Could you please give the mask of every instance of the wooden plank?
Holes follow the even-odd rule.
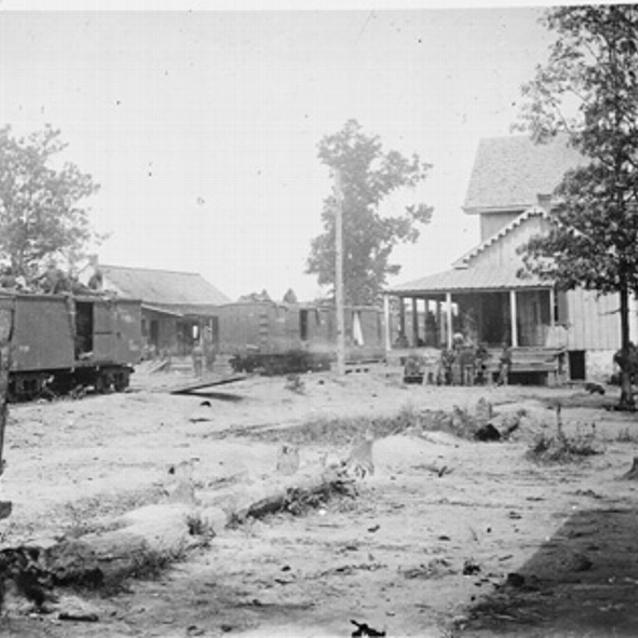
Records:
[[[246,374],[237,376],[227,377],[222,379],[214,380],[210,379],[206,380],[201,379],[195,383],[190,384],[173,390],[169,393],[174,395],[185,394],[190,394],[197,390],[210,387],[228,384],[243,380],[247,378]]]

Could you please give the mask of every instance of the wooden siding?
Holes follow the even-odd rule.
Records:
[[[620,332],[619,303],[618,295],[605,295],[598,297],[596,292],[582,289],[567,291],[567,346],[569,350],[614,350],[620,348]]]
[[[480,215],[480,238],[481,242],[485,241],[509,224],[521,214],[521,210],[513,212],[484,213]]]
[[[505,267],[517,269],[522,265],[522,260],[517,251],[524,244],[534,235],[547,232],[549,228],[547,221],[538,215],[527,219],[490,245],[477,255],[472,258],[468,264],[470,268],[481,267],[491,267],[495,269]]]

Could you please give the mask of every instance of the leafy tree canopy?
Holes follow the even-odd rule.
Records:
[[[75,261],[91,239],[95,237],[90,227],[87,208],[80,205],[83,200],[97,191],[99,186],[94,183],[90,175],[82,173],[74,164],[64,163],[61,168],[55,168],[53,160],[67,145],[60,140],[60,132],[47,125],[44,129],[21,138],[14,137],[9,126],[0,129],[0,257],[9,262],[15,275],[30,278],[43,262],[62,256],[69,262]]]
[[[429,223],[433,209],[423,204],[407,206],[403,215],[387,216],[380,213],[380,206],[387,196],[403,187],[414,187],[425,178],[430,167],[415,154],[408,158],[396,151],[384,152],[378,136],[365,134],[357,120],[349,120],[339,132],[325,137],[320,141],[318,156],[322,163],[339,172],[343,197],[343,248],[344,294],[347,304],[368,304],[376,302],[388,276],[399,273],[400,266],[389,262],[393,247],[400,242],[415,242],[419,235],[417,223]],[[325,199],[321,217],[325,231],[312,241],[310,255],[307,262],[307,272],[318,275],[318,284],[335,286],[335,212],[337,203],[333,193]]]
[[[547,28],[556,34],[547,63],[537,67],[535,78],[522,89],[527,99],[522,118],[537,141],[542,142],[559,131],[566,131],[571,144],[583,155],[583,163],[566,174],[555,192],[557,205],[552,211],[556,223],[547,237],[534,237],[526,247],[525,261],[531,271],[556,281],[563,288],[585,287],[605,293],[620,292],[622,350],[628,358],[629,348],[628,294],[638,291],[638,140],[638,10],[635,5],[589,5],[552,8],[545,13],[544,22]],[[634,405],[630,389],[624,382],[621,401]]]

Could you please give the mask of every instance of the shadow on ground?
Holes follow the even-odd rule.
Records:
[[[638,636],[638,509],[593,509],[575,512],[519,571],[511,574],[487,596],[470,609],[470,619],[461,635],[571,636],[585,637]]]

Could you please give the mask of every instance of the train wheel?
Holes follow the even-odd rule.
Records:
[[[114,384],[113,384],[115,392],[124,392],[129,385],[129,371],[120,371],[115,374]]]
[[[110,380],[107,374],[102,373],[98,373],[95,379],[94,385],[96,393],[100,394],[104,394],[109,391],[110,385]]]

